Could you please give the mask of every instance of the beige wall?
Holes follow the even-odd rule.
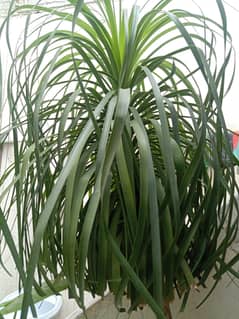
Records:
[[[239,303],[238,296],[239,288],[234,284],[231,281],[227,276],[220,283],[217,289],[206,303],[198,309],[195,308],[200,302],[205,294],[209,292],[209,287],[203,291],[199,292],[194,291],[191,296],[187,307],[184,313],[179,313],[180,303],[178,300],[173,304],[172,309],[173,319],[238,319]],[[89,309],[88,314],[88,319],[127,319],[129,318],[127,313],[118,313],[113,304],[113,296],[107,296],[104,301],[97,304]],[[130,319],[157,319],[150,309],[146,307],[143,311],[131,314]],[[81,319],[85,318],[84,316],[70,317],[69,319]]]

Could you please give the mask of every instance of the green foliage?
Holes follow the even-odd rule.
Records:
[[[166,10],[173,0],[162,0],[148,11],[135,5],[129,13],[123,9],[121,1],[97,0],[94,4],[71,0],[67,6],[56,8],[26,5],[12,9],[1,28],[2,36],[6,32],[12,63],[8,76],[7,94],[11,117],[11,126],[1,131],[3,141],[10,133],[13,139],[15,161],[0,179],[2,189],[6,188],[1,197],[0,222],[1,239],[4,239],[14,259],[24,291],[22,306],[22,319],[26,318],[28,306],[32,303],[32,287],[42,296],[68,288],[70,294],[84,310],[84,290],[103,296],[107,287],[114,293],[117,307],[125,293],[131,301],[130,312],[143,304],[149,304],[158,318],[164,318],[163,303],[173,301],[175,292],[186,298],[193,287],[204,286],[209,276],[214,275],[216,285],[225,271],[234,272],[233,267],[238,258],[228,261],[226,252],[236,236],[238,225],[237,189],[234,171],[234,163],[222,110],[223,98],[231,83],[227,86],[225,79],[232,51],[230,35],[227,30],[226,15],[221,1],[216,0],[223,26],[204,16],[177,9]],[[25,22],[23,44],[15,55],[11,48],[9,31],[14,14],[24,12]],[[17,244],[13,240],[8,223],[10,212],[13,207],[16,211]],[[217,37],[223,40],[222,62],[218,57]],[[10,189],[6,185],[9,178],[13,178]],[[48,288],[41,288],[43,280]]]

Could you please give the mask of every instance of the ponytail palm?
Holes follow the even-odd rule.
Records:
[[[232,53],[231,40],[227,30],[226,16],[221,0],[216,1],[223,25],[204,16],[177,9],[167,10],[172,0],[162,0],[148,10],[133,6],[130,12],[123,10],[121,1],[99,0],[92,3],[70,0],[67,6],[52,8],[39,5],[34,7],[27,5],[14,9],[12,13],[24,12],[26,18],[23,42],[15,57],[9,44],[12,61],[8,76],[8,101],[11,117],[11,126],[2,130],[3,140],[10,133],[13,139],[15,161],[1,178],[1,186],[7,190],[1,197],[0,222],[1,233],[13,256],[24,292],[22,308],[22,319],[26,318],[28,306],[32,301],[32,287],[40,294],[56,293],[66,288],[84,310],[84,290],[103,296],[107,287],[115,296],[116,306],[120,307],[121,298],[126,294],[131,301],[130,312],[145,304],[149,304],[157,318],[165,318],[163,311],[174,298],[175,291],[186,300],[192,288],[205,285],[207,278],[213,274],[216,285],[226,271],[234,273],[233,266],[239,258],[227,259],[227,250],[235,238],[238,225],[234,163],[222,110],[223,99],[230,86],[226,72]],[[12,239],[7,221],[12,206],[16,207],[17,245]],[[10,13],[1,28],[8,30],[11,23]],[[219,58],[216,43],[218,37],[223,43]],[[6,184],[9,180],[12,176],[10,193]],[[1,313],[7,313],[7,306]]]

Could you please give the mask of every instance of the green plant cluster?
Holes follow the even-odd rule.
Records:
[[[6,33],[12,63],[8,76],[7,94],[11,117],[11,127],[2,129],[1,136],[3,140],[11,133],[14,147],[14,162],[2,176],[0,182],[3,189],[0,206],[0,232],[14,259],[24,291],[21,319],[25,319],[32,300],[32,286],[40,296],[47,292],[41,286],[42,281],[48,286],[47,294],[59,292],[68,287],[70,296],[84,309],[84,290],[103,296],[107,288],[115,295],[116,305],[120,307],[121,298],[126,294],[131,301],[130,312],[145,304],[151,307],[157,318],[165,318],[163,307],[173,301],[175,292],[186,301],[191,289],[205,285],[209,276],[214,275],[215,286],[226,271],[238,276],[232,268],[239,258],[227,259],[227,251],[236,236],[238,225],[237,188],[234,170],[234,160],[222,111],[223,99],[231,84],[226,82],[226,74],[233,51],[224,8],[221,0],[216,1],[222,22],[216,22],[205,16],[180,9],[168,9],[174,0],[161,0],[148,10],[134,5],[130,11],[124,11],[122,1],[98,0],[92,2],[69,0],[67,6],[52,7],[44,5],[13,7],[1,28],[2,37]],[[25,26],[22,46],[14,56],[8,31],[15,13],[24,12]],[[13,206],[16,210],[17,245],[13,239],[8,221]],[[223,45],[218,58],[218,36]],[[12,181],[9,187],[5,186],[10,177]],[[10,311],[6,307],[2,314]]]

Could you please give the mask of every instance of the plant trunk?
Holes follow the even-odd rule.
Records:
[[[167,319],[172,319],[172,316],[170,308],[170,303],[166,301],[164,303],[164,313]]]

